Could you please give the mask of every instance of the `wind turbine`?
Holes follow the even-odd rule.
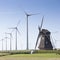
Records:
[[[6,34],[6,33],[5,31],[5,35],[6,43],[6,52],[7,50],[7,39],[9,39]]]
[[[2,41],[2,52],[3,50],[3,40],[5,39],[1,39],[0,41]]]
[[[15,35],[16,33],[16,40],[15,38],[16,42],[15,50],[17,50],[17,31],[20,35],[20,33],[17,27],[18,27],[18,26],[20,22],[20,19],[16,27],[10,28],[8,29],[13,29],[16,31]]]
[[[27,25],[26,23],[27,27],[27,49],[26,47],[27,51],[29,49],[28,46],[28,17],[31,16],[36,15],[41,13],[31,14],[29,14],[24,11],[27,19]]]
[[[7,39],[10,39],[7,37],[5,37],[6,41],[6,52],[7,50]]]
[[[12,48],[11,47],[11,43],[12,33],[5,33],[10,35],[10,51]]]
[[[2,52],[3,50],[3,40],[5,39],[2,39]]]

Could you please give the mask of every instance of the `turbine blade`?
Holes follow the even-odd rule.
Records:
[[[11,38],[5,37],[5,39],[9,39]]]
[[[32,15],[28,14],[25,10],[24,12],[26,16],[30,16]]]
[[[41,13],[36,13],[34,14],[29,14],[30,16],[33,15],[37,15]]]
[[[12,33],[14,30],[14,28],[11,32],[11,36],[12,34]]]
[[[20,33],[18,29],[17,30],[20,36]]]
[[[28,15],[26,11],[23,12],[27,15]]]
[[[12,28],[7,28],[10,29],[16,29],[16,27],[10,27]]]
[[[23,12],[28,16],[37,15],[41,13],[29,14],[25,11]]]

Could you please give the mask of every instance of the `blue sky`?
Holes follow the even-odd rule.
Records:
[[[29,18],[29,49],[34,49],[36,41],[38,34],[39,30],[38,32],[38,26],[40,26],[42,17],[44,16],[44,18],[43,27],[41,28],[45,28],[49,30],[50,32],[51,30],[51,36],[52,34],[54,45],[57,47],[55,48],[60,48],[60,35],[59,37],[60,31],[60,25],[59,27],[60,21],[60,0],[0,0],[0,39],[4,38],[5,36],[4,32],[5,33],[6,32],[10,32],[12,31],[7,28],[14,27],[17,25],[17,24],[20,19],[20,23],[18,27],[18,28],[20,32],[20,36],[18,33],[18,49],[26,49],[26,17],[24,11],[26,11],[28,13],[41,13],[39,15],[31,16]],[[13,39],[12,37],[13,41],[12,39],[12,49],[15,49],[15,43],[14,44],[13,42],[15,42],[15,30],[14,31],[12,34],[13,34]],[[7,46],[9,50],[9,38],[8,40],[8,46]],[[4,50],[6,46],[5,45],[5,40],[4,43]],[[1,41],[0,43],[1,45]]]

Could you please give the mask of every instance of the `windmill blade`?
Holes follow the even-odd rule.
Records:
[[[16,27],[18,27],[19,23],[20,25],[20,20],[19,20]]]
[[[43,15],[41,23],[40,30],[41,31],[43,24],[44,17]]]
[[[39,35],[38,35],[36,43],[35,48],[36,49],[38,42],[40,36],[40,32]]]
[[[43,23],[44,15],[42,18],[41,24],[40,28],[38,25],[39,32],[41,32],[42,27]]]

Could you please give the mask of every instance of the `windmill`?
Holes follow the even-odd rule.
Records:
[[[31,16],[36,15],[41,13],[31,14],[29,14],[24,11],[25,14],[27,19],[27,25],[26,23],[27,27],[27,49],[26,47],[27,51],[29,49],[28,40],[28,17]]]
[[[38,48],[42,50],[49,50],[53,49],[52,42],[51,44],[50,36],[51,32],[46,29],[42,29],[43,21],[44,17],[44,15],[42,19],[41,26],[39,28],[39,32],[36,43],[35,48],[36,49],[38,42],[39,38],[41,38],[41,40],[39,44]]]
[[[16,31],[15,36],[16,34],[16,40],[15,38],[16,42],[15,45],[16,43],[15,50],[17,50],[17,32],[20,34],[20,33],[18,29],[18,24],[19,26],[20,21],[19,19],[17,26],[16,27],[8,28],[10,29],[14,29]]]

